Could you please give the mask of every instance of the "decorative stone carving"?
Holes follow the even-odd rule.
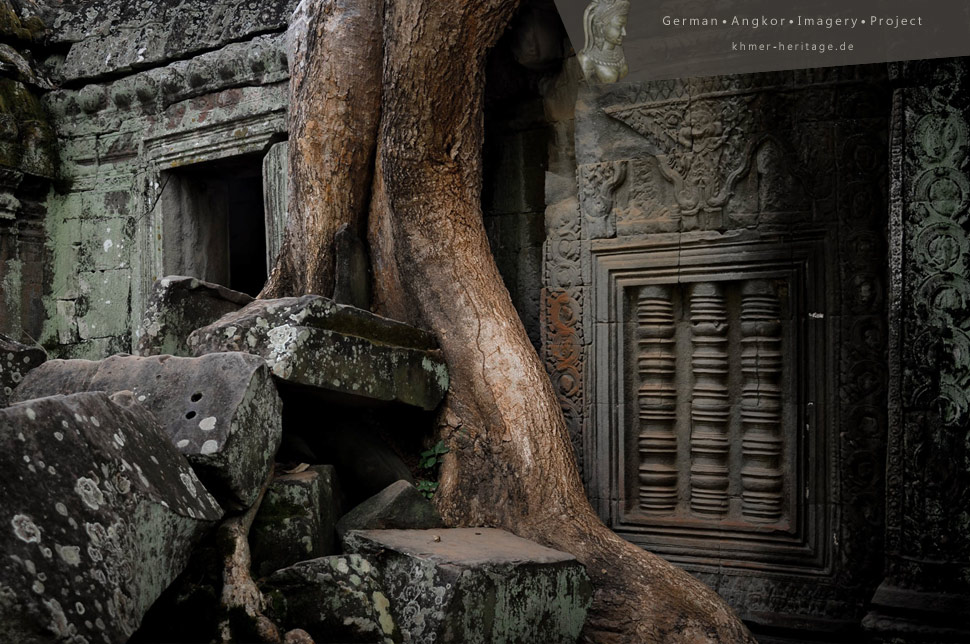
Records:
[[[616,224],[612,214],[616,192],[627,178],[627,165],[625,161],[611,162],[579,166],[580,199],[585,225],[585,237],[592,239],[614,237],[616,233]]]
[[[746,282],[742,290],[741,317],[742,346],[741,365],[743,377],[741,404],[742,432],[742,513],[747,520],[758,522],[776,522],[782,517],[783,445],[781,431],[782,413],[782,393],[781,382],[782,368],[780,304],[767,283],[761,280]]]
[[[551,291],[543,288],[542,320],[544,360],[563,411],[580,467],[583,462],[582,426],[583,412],[583,350],[581,313],[583,304],[583,293],[581,289],[573,289],[565,291]]]
[[[677,409],[675,332],[672,295],[669,286],[648,286],[640,291],[637,303],[637,354],[639,425],[638,443],[639,455],[639,508],[647,513],[670,514],[676,508],[678,495],[677,450],[677,437],[676,433]]]
[[[886,389],[885,352],[887,338],[883,212],[888,185],[885,157],[889,92],[876,67],[668,81],[584,88],[577,105],[576,152],[580,170],[585,351],[585,410],[585,479],[600,516],[621,535],[688,568],[716,587],[749,621],[791,628],[855,629],[881,572]],[[675,507],[650,513],[641,504],[639,300],[648,288],[669,289],[675,339]],[[625,180],[610,193],[609,213],[592,195],[582,169],[609,168],[615,163],[626,166]],[[946,237],[934,243],[925,237],[918,246],[939,265],[953,264],[961,243]],[[959,287],[946,277],[933,297],[959,305]],[[936,186],[938,195],[961,194],[958,182]],[[599,221],[611,235],[595,237]],[[649,475],[660,476],[667,470],[650,466]]]
[[[691,508],[694,513],[723,517],[728,511],[729,435],[730,410],[728,382],[729,378],[728,329],[727,311],[722,286],[716,283],[700,283],[691,287],[690,304],[693,349],[692,364],[694,383],[691,404]]]
[[[719,212],[728,201],[737,182],[748,172],[758,141],[752,137],[753,117],[746,96],[733,96],[724,99],[693,102],[687,99],[658,104],[620,105],[604,108],[608,115],[622,122],[658,146],[661,153],[656,156],[662,176],[673,185],[678,211],[683,216]]]
[[[967,79],[970,73],[964,60],[958,59],[899,64],[900,84],[894,95],[891,155],[892,195],[890,214],[891,251],[890,394],[886,492],[885,577],[872,598],[872,609],[864,624],[878,642],[910,637],[928,641],[964,641],[970,637],[970,525],[965,508],[970,507],[970,475],[965,465],[970,459],[970,406],[966,395],[970,384],[970,286],[966,279],[970,265],[970,233],[967,208],[970,203],[970,180],[966,168],[968,153]]]
[[[613,83],[623,78],[630,71],[621,46],[626,32],[625,28],[630,7],[629,0],[592,0],[584,14],[584,26],[585,46],[576,56],[587,80],[605,83]]]

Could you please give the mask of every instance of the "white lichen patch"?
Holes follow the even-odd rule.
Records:
[[[209,440],[204,442],[200,449],[200,453],[204,455],[212,454],[217,452],[219,448],[218,442],[214,440]]]
[[[390,602],[384,594],[375,590],[372,594],[372,599],[374,607],[378,614],[379,622],[384,633],[389,635],[394,632],[394,622],[389,610]]]
[[[75,486],[75,491],[86,505],[93,510],[98,510],[104,503],[104,496],[96,482],[89,478],[85,477],[80,477]]]
[[[68,512],[67,508],[65,504],[61,502],[57,502],[55,505],[55,509],[60,515],[64,516],[68,516]]]
[[[113,435],[113,439],[115,443],[119,448],[124,447],[125,443],[125,436],[120,432],[118,432]],[[93,421],[93,416],[92,419]]]
[[[64,436],[62,432],[56,431],[55,430],[54,435],[55,439],[59,441],[63,441]]]
[[[27,416],[31,421],[36,420],[37,416],[35,410],[29,407],[28,407],[25,412]]]
[[[33,521],[30,516],[23,514],[17,514],[12,518],[11,523],[13,527],[14,533],[19,539],[27,543],[40,543],[41,539],[41,534],[40,530]]]
[[[191,476],[184,472],[179,475],[181,481],[183,485],[189,493],[193,498],[197,497],[197,493],[196,488]]]
[[[190,441],[186,439],[183,439],[178,441],[176,445],[179,449],[183,449],[189,445]]]
[[[55,549],[59,557],[67,564],[73,566],[77,566],[81,563],[80,552],[80,548],[77,546],[67,546],[55,545]]]
[[[217,420],[215,416],[211,416],[203,419],[199,424],[199,428],[203,431],[212,431],[216,426]]]

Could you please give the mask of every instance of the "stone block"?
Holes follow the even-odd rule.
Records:
[[[545,644],[575,642],[583,626],[591,597],[591,586],[584,568],[570,555],[544,547],[501,530],[481,528],[434,530],[383,530],[350,532],[343,541],[347,551],[363,555],[382,571],[384,588],[391,603],[391,611],[403,633],[405,642],[450,642],[468,644],[499,642],[540,643]]]
[[[341,556],[323,557],[302,562],[276,572],[264,584],[262,590],[269,598],[271,615],[286,628],[302,628],[317,642],[370,643],[391,644],[402,641],[400,632],[394,620],[388,599],[383,591],[379,572],[367,559],[355,554]]]
[[[86,272],[78,274],[80,297],[85,302],[84,313],[79,312],[78,327],[80,337],[84,340],[124,335],[129,332],[129,312],[128,307],[131,276],[130,269]]]
[[[337,523],[337,534],[342,539],[349,531],[357,530],[402,529],[428,529],[445,527],[435,507],[409,481],[399,480],[357,506],[341,518]]]
[[[186,340],[192,331],[212,323],[225,315],[237,311],[254,300],[248,295],[191,277],[177,276],[167,276],[155,282],[143,320],[136,334],[136,355],[166,355],[191,356]]]
[[[318,465],[298,473],[286,474],[276,477],[268,488],[251,528],[249,540],[251,549],[252,569],[256,576],[262,577],[295,563],[335,553],[334,525],[337,517],[337,497],[335,469],[330,465]]]
[[[361,398],[382,401],[396,401],[430,410],[438,405],[446,393],[449,380],[444,360],[436,349],[433,336],[421,330],[318,296],[308,295],[303,297],[255,301],[246,307],[192,333],[187,342],[195,355],[224,351],[245,351],[263,356],[275,376],[289,384],[340,393],[359,403]]]
[[[216,501],[207,492],[186,461],[165,437],[153,416],[126,392],[110,397],[101,391],[65,396],[54,396],[13,405],[0,411],[0,500],[0,552],[0,642],[127,641],[152,603],[183,569],[194,544],[223,514]]]
[[[83,261],[89,264],[93,269],[102,270],[125,268],[129,266],[130,245],[133,234],[132,227],[128,218],[111,218],[86,220],[81,221],[81,254]]]
[[[133,391],[139,401],[159,419],[165,433],[180,452],[186,456],[208,489],[228,507],[236,509],[247,507],[254,501],[272,463],[281,439],[282,404],[265,364],[258,357],[240,353],[224,353],[199,358],[114,356],[100,362],[80,360],[56,360],[46,363],[41,371],[35,370],[13,393],[17,402],[55,394],[85,391]]]
[[[5,407],[14,390],[29,371],[46,361],[47,355],[42,349],[22,344],[0,333],[0,408]]]

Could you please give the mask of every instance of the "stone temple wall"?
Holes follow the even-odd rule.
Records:
[[[576,158],[547,175],[543,345],[545,358],[572,430],[589,495],[604,521],[621,535],[688,568],[721,593],[744,618],[763,626],[845,634],[857,632],[882,570],[887,403],[888,197],[888,137],[892,99],[885,65],[578,88],[573,144],[554,152],[560,159]]]
[[[287,73],[284,38],[294,1],[244,2],[173,1],[160,2],[80,2],[60,9],[50,20],[49,49],[56,52],[46,64],[59,89],[44,95],[43,102],[56,132],[62,177],[46,201],[50,272],[45,303],[47,320],[39,340],[55,354],[64,357],[95,357],[128,350],[153,280],[165,274],[196,270],[171,241],[185,214],[208,217],[209,203],[184,208],[187,190],[173,192],[184,168],[189,173],[214,162],[264,156],[273,144],[286,138]]]

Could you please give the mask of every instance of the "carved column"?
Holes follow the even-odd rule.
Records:
[[[970,223],[967,212],[970,205],[970,135],[970,72],[964,59],[904,63],[894,67],[900,86],[895,90],[891,151],[892,187],[890,217],[891,257],[890,413],[887,464],[886,576],[876,592],[864,625],[882,641],[914,636],[926,641],[970,641],[970,436]]]
[[[639,441],[640,464],[639,469],[640,490],[639,497],[641,510],[653,514],[669,514],[675,510],[677,503],[677,467],[676,406],[677,396],[675,378],[676,364],[675,329],[671,286],[649,286],[641,289],[637,303],[638,341],[638,369],[640,384],[638,395],[640,432]]]
[[[726,515],[728,508],[728,459],[729,455],[728,428],[730,417],[728,381],[729,370],[727,344],[728,323],[726,306],[722,286],[714,283],[703,283],[692,286],[690,293],[690,316],[693,335],[692,369],[694,380],[691,408],[691,467],[690,471],[691,511],[716,517]]]
[[[780,303],[767,281],[750,280],[742,288],[741,319],[742,344],[741,361],[743,379],[741,405],[742,439],[742,514],[746,520],[754,522],[776,522],[781,519],[783,507],[783,460],[781,383],[782,369]]]

